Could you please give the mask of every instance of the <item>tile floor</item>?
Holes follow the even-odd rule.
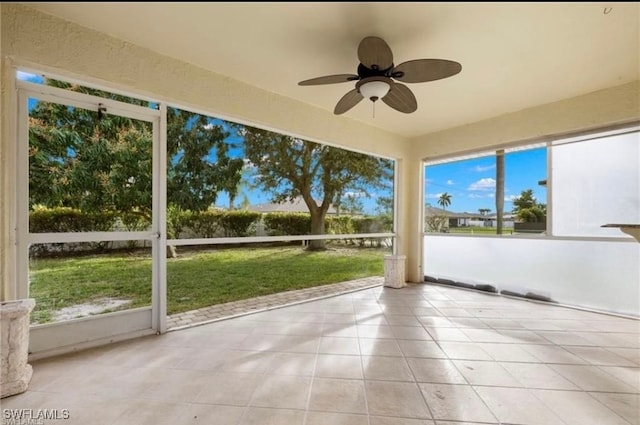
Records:
[[[33,363],[34,375],[28,392],[1,400],[2,409],[69,409],[70,419],[43,422],[47,424],[93,424],[338,425],[468,425],[472,424],[593,425],[640,424],[640,321],[424,283],[397,290],[380,287],[145,338]]]

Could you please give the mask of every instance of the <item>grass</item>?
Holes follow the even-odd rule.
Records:
[[[294,246],[265,248],[235,248],[212,250],[188,250],[180,247],[178,259],[167,259],[167,303],[168,315],[207,306],[290,290],[299,289],[383,274],[383,255],[390,253],[387,249],[334,247],[328,251],[312,252],[304,251],[298,246]],[[53,320],[55,311],[65,307],[94,302],[106,298],[132,300],[127,309],[151,304],[151,260],[149,254],[131,253],[108,254],[60,258],[37,259],[31,263],[31,297],[36,299],[36,306],[31,316],[33,322],[42,323]]]
[[[494,227],[479,227],[453,227],[449,228],[449,233],[474,234],[497,234],[497,229]],[[503,234],[513,234],[513,229],[511,228],[503,228]]]

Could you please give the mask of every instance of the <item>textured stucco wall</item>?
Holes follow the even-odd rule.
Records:
[[[521,141],[530,141],[547,136],[568,133],[640,120],[640,79],[633,82],[560,101],[527,109],[459,127],[425,135],[412,139],[413,157],[425,158],[445,156],[461,152],[495,147],[504,144],[509,144]]]

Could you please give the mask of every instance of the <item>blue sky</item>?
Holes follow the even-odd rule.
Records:
[[[451,203],[446,209],[451,211],[477,213],[480,208],[490,209],[491,213],[495,213],[495,193],[496,165],[495,156],[484,157],[428,166],[425,169],[425,202],[439,208],[437,201],[441,194],[447,191],[451,196]],[[505,154],[505,199],[504,208],[505,212],[511,211],[513,207],[513,199],[519,195],[523,190],[532,189],[537,200],[542,203],[546,203],[546,188],[538,185],[538,181],[546,179],[546,148],[538,148],[529,150],[513,152]]]

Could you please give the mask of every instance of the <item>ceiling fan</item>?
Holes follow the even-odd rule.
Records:
[[[394,67],[392,50],[383,39],[376,37],[365,37],[360,43],[358,49],[358,58],[360,62],[357,69],[357,74],[339,74],[314,78],[298,82],[300,86],[321,85],[356,81],[355,88],[344,95],[337,104],[334,110],[334,114],[343,114],[359,103],[363,98],[367,98],[374,102],[380,99],[390,107],[404,113],[411,113],[417,110],[417,101],[414,95],[406,85],[393,81],[395,80],[405,83],[418,83],[432,81],[450,77],[459,73],[462,68],[461,64],[454,61],[439,59],[421,59],[406,61]]]

